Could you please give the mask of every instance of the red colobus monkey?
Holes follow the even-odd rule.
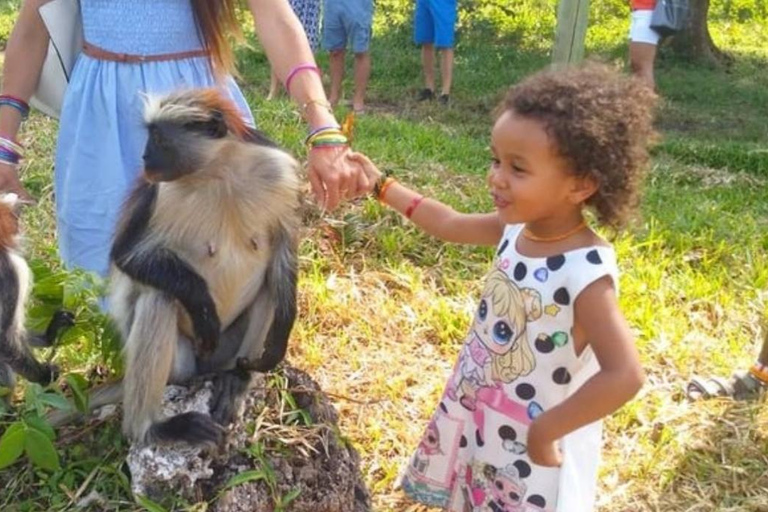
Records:
[[[31,347],[47,347],[53,344],[60,329],[73,324],[71,313],[61,311],[56,313],[44,334],[29,334],[25,328],[25,309],[32,283],[31,272],[19,249],[20,234],[17,213],[20,204],[16,194],[0,194],[0,386],[13,389],[15,382],[15,375],[18,374],[31,381],[46,385],[57,377],[58,369],[53,365],[37,361],[31,351]]]
[[[111,251],[111,313],[122,333],[127,367],[122,386],[93,397],[93,406],[112,401],[122,392],[124,409],[123,430],[132,440],[140,442],[182,441],[193,444],[219,443],[223,425],[231,421],[238,400],[247,388],[249,370],[269,371],[283,359],[296,313],[297,253],[299,218],[299,163],[259,132],[246,126],[233,104],[214,89],[197,89],[149,99],[144,113],[149,135],[144,155],[144,176],[124,206]],[[182,384],[203,375],[213,375],[212,417],[192,411],[165,419],[158,417],[164,389],[169,382]]]

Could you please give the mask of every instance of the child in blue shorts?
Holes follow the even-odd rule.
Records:
[[[372,28],[373,0],[325,0],[324,5],[323,28],[323,47],[330,52],[330,65],[331,87],[329,97],[330,104],[335,106],[341,98],[345,61],[346,48],[350,44],[355,55],[354,74],[355,89],[352,103],[353,108],[356,113],[363,113],[365,106],[365,93],[371,69],[371,63],[369,50]]]
[[[457,19],[457,0],[416,0],[414,28],[414,39],[416,44],[421,46],[422,63],[425,83],[425,88],[418,93],[417,101],[433,100],[435,96],[435,78],[434,74],[435,56],[435,48],[441,50],[441,93],[438,100],[444,104],[448,103],[451,89],[453,72],[455,26]]]

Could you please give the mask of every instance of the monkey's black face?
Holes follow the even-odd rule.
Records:
[[[148,138],[143,157],[146,178],[153,182],[173,181],[193,173],[205,163],[209,147],[206,141],[223,138],[227,135],[227,128],[220,113],[214,112],[211,118],[207,120],[197,120],[186,122],[164,121],[148,124]]]

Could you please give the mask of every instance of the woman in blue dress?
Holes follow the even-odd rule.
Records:
[[[72,73],[62,108],[55,161],[55,189],[59,250],[66,267],[80,267],[106,276],[110,243],[120,206],[141,171],[143,149],[147,135],[142,119],[144,94],[162,94],[177,88],[219,86],[236,102],[246,120],[253,121],[248,105],[231,76],[234,60],[226,39],[237,26],[234,11],[235,0],[80,0],[85,46]],[[33,95],[47,50],[48,34],[37,9],[48,0],[25,0],[7,46],[0,99],[0,191],[11,191],[28,198],[15,169],[21,149],[15,141],[29,98]],[[338,124],[328,104],[306,35],[287,0],[247,0],[254,17],[255,30],[277,75],[289,86],[289,93],[303,108],[310,130]],[[329,210],[341,201],[365,193],[371,188],[360,168],[347,159],[348,147],[342,144],[330,150],[310,151],[308,173],[316,198]]]

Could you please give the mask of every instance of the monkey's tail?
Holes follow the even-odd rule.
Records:
[[[87,414],[98,408],[106,405],[120,403],[123,393],[123,381],[112,382],[93,389],[89,397]],[[47,419],[53,427],[59,427],[82,420],[85,414],[79,411],[65,410],[56,410],[51,412],[47,415]]]
[[[158,422],[164,391],[172,372],[179,337],[178,328],[178,312],[176,303],[170,296],[158,290],[145,289],[136,302],[134,319],[126,344],[126,366],[123,427],[124,432],[134,441],[158,443],[182,441],[192,444],[218,443],[223,435],[223,429],[208,416],[198,412],[187,412]]]

